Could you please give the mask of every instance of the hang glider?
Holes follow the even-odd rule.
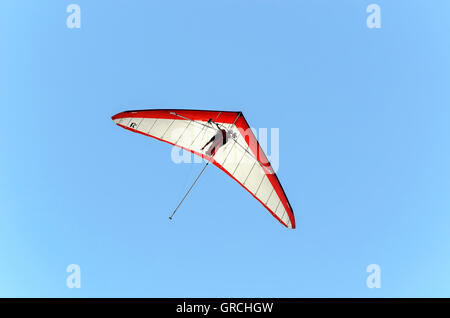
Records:
[[[147,110],[125,111],[112,116],[112,120],[119,126],[131,131],[145,135],[181,148],[204,158],[222,170],[244,188],[270,212],[279,222],[288,228],[295,229],[295,218],[290,204],[276,174],[243,115],[242,112],[171,109],[161,110]],[[192,186],[193,186],[200,176],[199,175]]]

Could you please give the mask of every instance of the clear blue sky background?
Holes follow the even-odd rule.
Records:
[[[0,3],[0,148],[0,296],[94,297],[407,297],[450,296],[450,149],[450,75],[449,0],[381,1],[252,0],[192,1],[10,1]],[[193,108],[242,110],[252,127],[280,128],[280,167],[278,174],[293,207],[298,227],[295,231],[284,228],[240,186],[215,167],[209,168],[172,223],[167,218],[202,165],[174,164],[170,158],[171,146],[117,127],[109,116],[124,110],[145,108]],[[372,2],[382,6],[382,29],[366,28],[366,8]],[[71,2],[81,5],[81,30],[66,28],[66,8]],[[373,263],[381,265],[381,289],[366,288],[366,266]],[[66,267],[72,263],[81,265],[81,289],[66,288]]]

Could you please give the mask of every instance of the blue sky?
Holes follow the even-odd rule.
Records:
[[[450,296],[450,219],[449,212],[450,170],[450,110],[450,53],[448,1],[363,1],[267,0],[187,1],[4,1],[0,4],[0,107],[3,115],[0,130],[0,297],[435,297]],[[117,127],[109,116],[127,109],[177,108],[242,110],[252,127],[280,129],[280,165],[278,174],[296,215],[297,230],[285,229],[240,186],[215,167],[209,167],[176,216],[175,223],[167,219],[202,165],[174,164],[170,158],[171,146]],[[73,2],[81,6],[81,29],[66,28],[66,7]],[[382,28],[368,29],[366,7],[372,3],[381,5]],[[81,289],[66,288],[67,265],[78,264],[81,268]],[[368,264],[381,265],[381,289],[369,289],[366,285]]]

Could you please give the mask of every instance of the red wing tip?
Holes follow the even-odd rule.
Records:
[[[123,113],[118,113],[112,116],[111,117],[112,120],[114,120],[118,118],[120,114],[121,114]]]
[[[286,228],[291,229],[296,229],[296,225],[295,224],[291,224],[291,226],[290,228],[287,224],[283,224]]]

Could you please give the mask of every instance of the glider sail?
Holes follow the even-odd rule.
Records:
[[[212,163],[222,170],[249,192],[281,223],[288,228],[295,228],[295,220],[292,209],[278,178],[242,113],[240,112],[168,109],[166,110],[149,110],[127,111],[112,116],[113,121],[119,126],[131,131],[142,134],[184,149],[204,158]],[[230,133],[226,143],[214,151],[212,155],[205,147],[219,131],[218,126]]]

